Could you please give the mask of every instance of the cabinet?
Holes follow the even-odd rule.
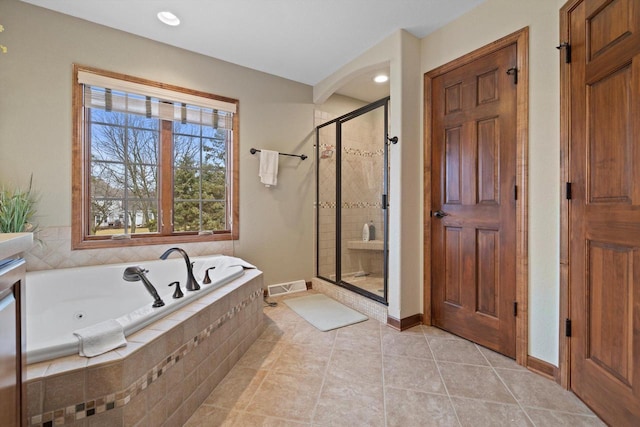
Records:
[[[25,311],[25,286],[26,264],[24,259],[19,258],[18,254],[29,250],[33,242],[33,235],[29,233],[14,233],[6,234],[0,233],[0,426],[6,427],[27,425],[26,412],[26,391],[23,385],[26,365]]]
[[[22,422],[22,403],[24,399],[24,394],[22,389],[23,379],[23,370],[25,366],[25,346],[26,342],[24,333],[23,320],[25,311],[24,302],[24,293],[25,261],[21,259],[0,260],[0,426],[20,426]]]

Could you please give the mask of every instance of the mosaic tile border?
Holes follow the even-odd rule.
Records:
[[[376,202],[372,203],[368,202],[343,202],[341,207],[345,209],[360,208],[382,208],[382,202]],[[327,209],[335,209],[337,205],[337,202],[322,201],[318,203],[319,208]]]
[[[384,149],[381,149],[373,151],[362,150],[360,149],[347,147],[343,147],[343,152],[346,154],[358,156],[363,157],[378,157],[383,155],[384,153]]]
[[[36,415],[31,417],[29,426],[37,427],[50,427],[62,425],[87,418],[107,411],[125,406],[138,394],[143,391],[159,378],[168,370],[193,350],[214,332],[263,294],[263,289],[258,289],[250,294],[247,298],[233,307],[214,322],[201,331],[194,337],[180,347],[123,390],[95,399]]]

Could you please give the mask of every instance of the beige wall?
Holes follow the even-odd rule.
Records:
[[[423,39],[421,53],[421,69],[423,73],[526,26],[530,28],[529,63],[530,88],[529,95],[529,303],[529,354],[540,359],[558,365],[559,269],[559,148],[559,55],[555,47],[559,41],[559,10],[565,0],[488,0],[460,18]]]
[[[46,229],[45,237],[56,234],[54,244],[66,241],[57,233],[68,233],[71,215],[71,90],[73,62],[240,99],[240,239],[233,246],[213,244],[208,248],[199,248],[198,252],[234,252],[265,270],[265,284],[301,279],[310,280],[312,274],[313,194],[313,108],[311,87],[186,51],[13,0],[1,0],[0,5],[0,22],[6,27],[1,39],[10,51],[0,57],[0,185],[26,185],[31,173],[40,198],[37,221]],[[281,157],[277,187],[267,189],[258,182],[258,157],[248,153],[251,147],[273,149],[284,152],[308,154],[309,160]],[[70,251],[66,248],[65,255],[84,262],[105,259],[88,251]],[[148,247],[135,255],[146,259],[155,252],[153,247]]]

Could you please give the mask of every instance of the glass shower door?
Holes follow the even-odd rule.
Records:
[[[356,291],[363,291],[385,301],[385,273],[384,240],[386,221],[386,210],[382,205],[386,187],[385,160],[385,109],[381,106],[344,120],[339,123],[340,149],[341,156],[339,185],[340,193],[340,277],[342,284]]]
[[[316,214],[316,258],[317,276],[387,305],[388,231],[387,197],[388,193],[388,152],[387,130],[389,98],[385,98],[318,126],[316,130],[317,185]]]
[[[336,202],[336,161],[335,146],[336,124],[332,123],[324,127],[316,129],[318,146],[316,188],[317,199],[316,204],[316,227],[317,231],[316,240],[316,252],[317,272],[318,276],[332,281],[336,281],[336,243],[337,239]]]

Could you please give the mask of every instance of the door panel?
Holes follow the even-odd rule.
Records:
[[[585,0],[576,2],[569,12],[568,26],[572,55],[570,67],[569,122],[569,179],[572,183],[573,196],[569,206],[569,287],[572,334],[570,346],[570,383],[572,390],[609,424],[619,426],[640,425],[640,176],[639,104],[640,100],[640,4],[631,0]]]
[[[461,300],[463,277],[462,229],[453,227],[448,227],[445,232],[446,234],[446,244],[445,248],[446,252],[445,259],[446,272],[445,289],[445,302],[451,304],[459,306],[462,304]]]
[[[500,256],[500,238],[498,230],[479,230],[477,232],[478,236],[476,240],[478,245],[477,253],[478,267],[477,300],[476,312],[496,318],[497,318],[498,310],[498,306],[499,290],[496,285],[501,282],[499,276],[500,268],[499,264]]]
[[[515,357],[515,318],[513,314],[513,304],[515,300],[516,220],[516,203],[514,197],[516,173],[516,87],[513,77],[505,72],[516,64],[517,45],[513,44],[480,57],[469,63],[433,78],[432,83],[432,210],[443,210],[446,215],[432,220],[432,320],[435,325],[493,349],[511,357]]]
[[[587,325],[587,357],[602,369],[608,372],[627,385],[631,384],[631,370],[632,364],[630,346],[632,342],[633,320],[631,316],[632,310],[627,302],[633,300],[632,296],[634,268],[633,260],[635,251],[627,247],[615,246],[598,242],[590,241],[588,251],[590,267],[588,282],[588,293],[589,321]]]

